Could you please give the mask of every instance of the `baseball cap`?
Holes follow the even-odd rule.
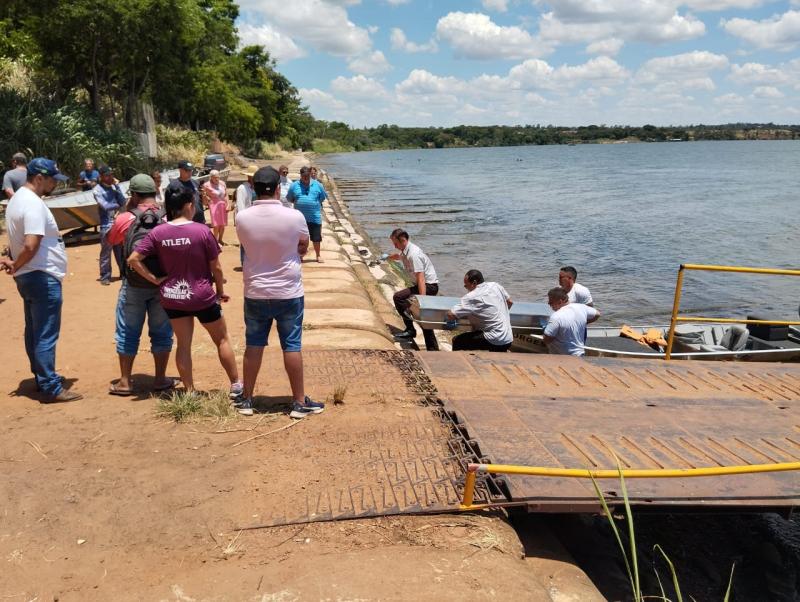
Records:
[[[276,188],[280,183],[280,174],[272,166],[266,166],[257,170],[253,176],[254,184],[262,184],[270,192],[274,192]]]
[[[65,181],[69,179],[66,175],[61,174],[55,161],[42,157],[35,158],[27,164],[27,173],[30,175],[34,175],[39,174],[45,176],[52,177],[57,180],[61,181]]]
[[[140,194],[145,193],[156,193],[156,186],[152,177],[146,174],[139,173],[134,176],[131,179],[129,183],[129,191]]]
[[[105,175],[113,173],[113,169],[109,166],[107,165],[103,165],[99,167],[98,171],[100,175]]]
[[[181,169],[186,169],[190,170],[194,168],[194,166],[190,161],[186,160],[183,160],[178,163],[178,168]]]

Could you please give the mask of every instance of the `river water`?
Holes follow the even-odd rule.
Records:
[[[800,228],[797,180],[800,173],[800,142],[791,141],[706,142],[413,150],[337,154],[320,157],[319,164],[335,177],[352,212],[378,245],[390,252],[389,232],[403,226],[434,262],[441,284],[440,295],[463,295],[462,278],[466,269],[480,269],[487,279],[502,283],[516,300],[543,300],[548,289],[556,285],[559,266],[574,265],[579,273],[578,281],[589,287],[606,324],[668,322],[679,264],[697,263],[790,268],[799,268]],[[800,278],[695,272],[685,278],[682,313],[698,315],[741,316],[753,311],[779,319],[796,319],[800,300]]]

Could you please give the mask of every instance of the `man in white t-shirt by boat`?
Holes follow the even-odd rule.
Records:
[[[590,292],[588,288],[576,282],[577,278],[577,270],[571,266],[565,266],[560,269],[559,276],[559,286],[567,292],[570,303],[578,303],[590,306],[593,306],[593,300]]]
[[[544,330],[544,341],[550,353],[566,355],[581,356],[585,354],[584,347],[587,334],[587,325],[596,321],[600,316],[600,312],[592,306],[576,302],[570,302],[567,291],[560,287],[555,287],[548,292],[548,303],[553,311]]]
[[[62,305],[62,282],[67,272],[67,255],[57,224],[50,210],[42,199],[53,191],[58,181],[66,180],[53,160],[39,157],[27,163],[27,182],[11,196],[6,212],[6,222],[10,245],[10,258],[0,258],[0,268],[12,276],[23,301],[25,316],[25,347],[38,390],[44,395],[42,403],[67,402],[81,399],[83,395],[63,388],[64,379],[56,371],[56,345],[60,334]]]
[[[482,272],[472,269],[464,275],[464,287],[469,292],[447,313],[447,317],[451,322],[461,318],[467,318],[473,327],[472,331],[459,334],[452,339],[453,351],[470,350],[483,350],[495,352],[505,352],[510,348],[513,338],[509,309],[513,304],[511,298],[502,286],[494,282],[485,282]]]

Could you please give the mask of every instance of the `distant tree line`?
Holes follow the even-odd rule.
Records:
[[[800,125],[749,124],[699,125],[676,127],[661,127],[646,125],[640,127],[622,126],[590,125],[572,128],[568,127],[529,125],[521,126],[460,126],[444,128],[426,127],[402,127],[384,124],[371,128],[351,128],[343,122],[316,121],[314,125],[315,146],[336,151],[417,148],[442,148],[480,146],[486,147],[501,146],[629,142],[650,142],[706,140],[769,139],[800,139]]]

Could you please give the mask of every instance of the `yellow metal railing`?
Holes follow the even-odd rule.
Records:
[[[799,321],[749,320],[743,319],[678,316],[682,290],[683,280],[685,270],[747,273],[767,275],[777,275],[800,276],[800,270],[762,268],[693,264],[681,264],[678,272],[671,321],[667,339],[667,346],[665,354],[665,359],[670,361],[674,342],[676,326],[678,322],[725,323],[750,324],[777,325],[800,325]]]
[[[472,463],[468,465],[463,497],[459,509],[465,511],[482,509],[492,505],[473,504],[476,479],[477,473],[504,474],[512,474],[549,477],[606,479],[611,478],[679,478],[719,476],[800,470],[800,462],[728,466],[684,469],[577,469],[488,464],[476,464]]]

